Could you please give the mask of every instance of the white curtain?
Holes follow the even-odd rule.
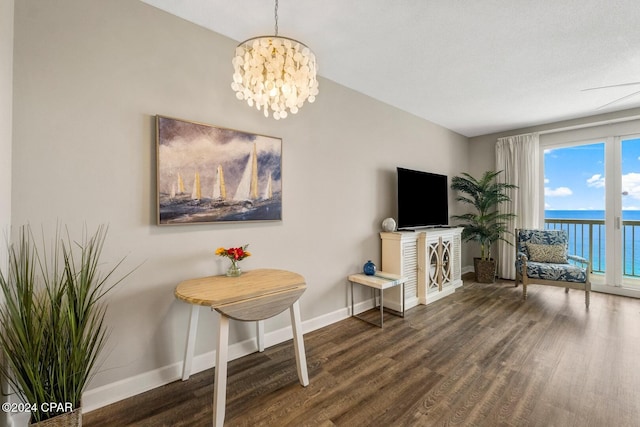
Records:
[[[539,133],[530,134],[499,138],[496,145],[496,171],[503,171],[498,177],[498,181],[515,185],[519,188],[507,190],[511,198],[511,203],[503,203],[499,208],[500,213],[513,213],[517,216],[510,220],[507,225],[508,229],[512,231],[517,228],[539,228],[541,223],[540,218],[540,170]],[[515,238],[512,234],[508,234],[504,237],[513,244],[510,245],[502,241],[498,242],[497,265],[499,277],[511,280],[515,279]]]

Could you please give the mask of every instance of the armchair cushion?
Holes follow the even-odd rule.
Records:
[[[529,279],[537,279],[570,282],[581,283],[585,283],[587,279],[587,273],[586,269],[570,264],[556,263],[536,262],[530,261],[526,264],[527,268],[526,275]],[[522,274],[522,261],[516,261],[516,268],[518,272]]]
[[[526,245],[529,255],[529,259],[534,262],[551,263],[566,264],[567,262],[566,246],[562,244],[542,244],[528,243],[527,241]]]
[[[527,243],[551,245],[563,245],[566,249],[568,242],[568,236],[565,230],[542,230],[518,229],[517,244],[516,252],[522,252],[529,257],[530,255],[527,247]]]

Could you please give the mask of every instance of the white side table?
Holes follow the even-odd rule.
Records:
[[[384,311],[386,311],[404,318],[405,313],[404,292],[404,285],[407,279],[399,275],[381,271],[372,276],[361,273],[348,276],[351,286],[351,313],[353,317],[356,317],[366,322],[382,328],[384,320]],[[354,283],[371,288],[374,295],[374,308],[377,308],[376,303],[376,289],[380,299],[379,307],[380,311],[380,323],[376,323],[355,314],[354,307],[354,300],[353,287]],[[401,285],[401,312],[384,307],[384,290]]]

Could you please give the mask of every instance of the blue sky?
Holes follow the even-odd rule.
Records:
[[[545,209],[570,210],[605,210],[605,174],[604,157],[605,143],[593,144],[547,150],[544,155],[545,173]],[[622,142],[622,181],[623,191],[627,193],[623,198],[623,210],[640,210],[640,139],[629,139]]]

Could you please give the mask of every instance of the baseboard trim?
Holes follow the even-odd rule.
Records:
[[[605,285],[593,284],[592,282],[591,289],[592,291],[627,297],[640,298],[640,291],[634,289]]]

